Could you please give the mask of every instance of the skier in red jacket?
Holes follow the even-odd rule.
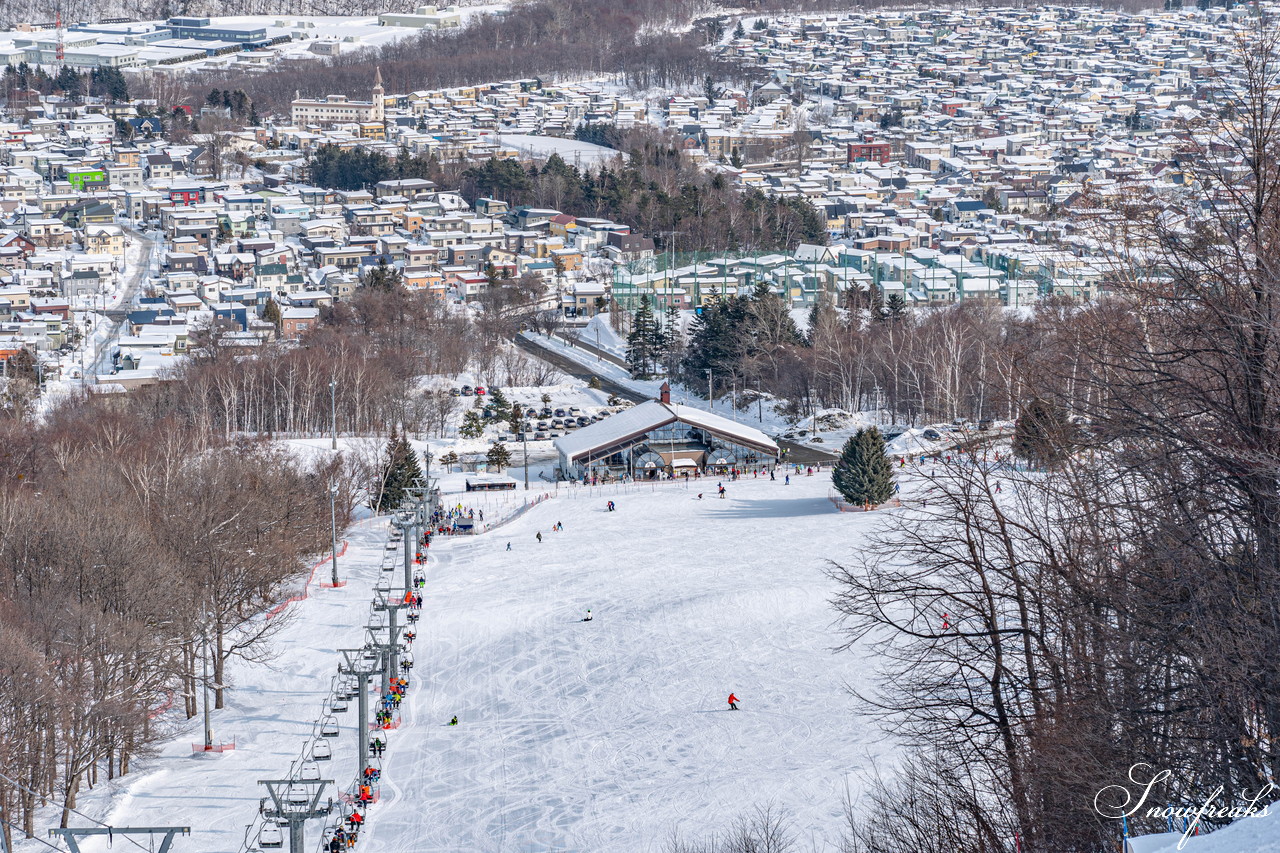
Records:
[[[736,696],[731,692],[728,698],[728,702],[730,710],[739,710],[737,704],[738,701]]]

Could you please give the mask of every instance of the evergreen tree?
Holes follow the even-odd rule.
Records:
[[[1015,426],[1012,444],[1015,455],[1038,466],[1052,467],[1062,461],[1072,451],[1074,428],[1064,410],[1050,401],[1039,398],[1034,398],[1021,408]]]
[[[734,35],[735,39],[740,39],[745,38],[746,32],[741,20],[739,20],[734,31]]]
[[[890,321],[895,321],[900,319],[905,316],[907,309],[906,303],[904,298],[901,294],[893,293],[886,298],[884,303],[883,318]]]
[[[499,442],[495,442],[489,449],[486,455],[487,464],[490,470],[495,470],[500,472],[511,464],[511,456],[506,444]]]
[[[766,23],[763,18],[758,18],[753,25],[753,30],[758,32],[766,30],[768,25]]]
[[[472,409],[465,412],[462,424],[460,428],[460,433],[463,437],[475,439],[482,437],[484,430],[484,424],[477,410]]]
[[[512,404],[508,411],[507,416],[509,430],[514,434],[518,434],[523,432],[523,406],[517,401]]]
[[[380,512],[390,512],[400,507],[406,496],[406,492],[422,474],[420,463],[406,436],[400,434],[393,428],[386,450],[386,462],[383,469],[382,486],[375,504],[375,509]]]
[[[281,310],[277,302],[269,296],[262,310],[262,319],[273,324],[279,330],[282,323],[282,317]]]
[[[494,410],[494,415],[497,420],[506,420],[510,412],[511,405],[500,388],[490,386],[489,391],[489,401]]]
[[[658,344],[660,335],[648,296],[643,296],[634,318],[633,328],[627,339],[627,362],[634,378],[647,379],[652,378],[655,363],[660,351]]]
[[[381,256],[377,264],[366,271],[363,278],[363,285],[368,288],[376,290],[393,291],[399,288],[403,281],[403,277],[399,269],[388,264],[385,256]]]
[[[885,440],[877,427],[873,427],[860,430],[846,441],[832,474],[833,485],[849,503],[879,505],[889,500],[894,492],[894,471],[886,452]]]

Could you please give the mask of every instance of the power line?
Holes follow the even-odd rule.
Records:
[[[59,853],[65,853],[60,847],[46,841],[38,836],[32,835],[31,839],[39,842]],[[10,828],[25,833],[25,829],[6,820],[2,822]]]

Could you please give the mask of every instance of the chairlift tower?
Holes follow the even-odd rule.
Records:
[[[391,524],[401,531],[403,550],[403,566],[404,586],[406,590],[411,590],[413,586],[413,560],[416,553],[416,544],[415,529],[418,524],[415,511],[408,510],[393,517]]]
[[[388,612],[388,643],[384,646],[386,655],[383,683],[383,695],[390,693],[390,679],[399,674],[399,638],[405,627],[397,624],[397,618],[400,608],[405,607],[413,594],[409,586],[401,593],[393,593],[388,589],[375,587],[373,608],[374,612]]]
[[[345,675],[354,676],[358,682],[358,763],[356,778],[363,778],[364,769],[369,766],[368,746],[369,742],[369,714],[368,695],[369,679],[379,674],[382,669],[380,655],[376,655],[373,660],[368,660],[364,657],[369,647],[358,649],[339,649],[344,661],[339,666],[339,672]]]
[[[77,839],[82,836],[106,835],[110,838],[116,835],[164,835],[157,853],[169,853],[175,835],[190,835],[190,827],[121,827],[103,826],[101,827],[64,828],[52,828],[48,831],[50,836],[60,836],[67,846],[69,853],[81,853]]]
[[[305,824],[307,820],[326,816],[332,812],[333,806],[332,798],[322,807],[319,802],[326,787],[333,784],[333,780],[318,779],[314,780],[285,779],[281,780],[258,780],[259,784],[266,785],[272,804],[271,808],[263,805],[262,814],[266,817],[287,822],[289,829],[289,853],[305,853]]]

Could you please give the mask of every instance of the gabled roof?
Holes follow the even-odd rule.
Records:
[[[776,456],[778,452],[778,445],[766,435],[758,430],[732,420],[691,407],[663,403],[650,400],[556,440],[555,447],[566,459],[573,461],[596,452],[609,450],[658,428],[678,421],[703,430],[716,436],[746,447]]]

